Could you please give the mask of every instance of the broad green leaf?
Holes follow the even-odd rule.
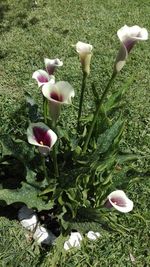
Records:
[[[120,118],[110,127],[112,128],[107,129],[104,133],[99,136],[97,143],[97,149],[99,153],[103,153],[107,152],[111,145],[112,146],[114,142],[114,141],[117,137],[118,135],[119,137],[122,132],[124,124],[124,120],[123,122]]]
[[[25,204],[30,208],[35,208],[39,211],[43,210],[50,209],[53,207],[53,201],[49,201],[48,203],[45,201],[40,197],[37,195],[41,192],[39,190],[30,184],[26,183],[27,182],[22,182],[22,187],[19,189],[12,190],[8,189],[1,189],[0,192],[0,200],[5,200],[8,205],[17,202],[21,202]]]
[[[112,109],[117,108],[121,105],[121,100],[123,96],[127,91],[130,87],[130,86],[132,83],[134,79],[132,75],[123,85],[119,90],[111,95],[108,99],[104,105],[104,108],[106,112],[110,112]]]
[[[17,139],[18,140],[14,140],[8,135],[4,135],[2,136],[1,137],[0,143],[1,145],[1,151],[2,157],[7,156],[12,156],[19,160],[23,162],[27,161],[31,161],[32,160],[34,156],[34,152],[32,148],[31,150],[31,146],[24,141]]]

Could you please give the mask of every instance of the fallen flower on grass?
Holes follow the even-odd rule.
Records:
[[[50,231],[44,227],[39,225],[37,225],[36,229],[33,235],[33,239],[39,244],[42,244],[49,245],[53,244],[56,238],[56,236]]]
[[[71,98],[75,96],[75,93],[73,88],[68,82],[64,81],[59,81],[58,83],[52,84],[48,83],[43,86],[42,88],[42,92],[45,97],[49,100],[49,105],[50,109],[51,117],[56,121],[60,113],[60,109],[62,104],[71,104]]]
[[[83,72],[87,74],[88,76],[90,72],[90,65],[92,53],[93,46],[89,44],[79,41],[78,41],[75,46],[76,50],[79,55],[80,60],[82,67]]]
[[[38,148],[39,150],[42,155],[47,156],[55,143],[57,140],[57,136],[48,126],[41,122],[37,122],[39,123],[31,123],[28,128],[27,130],[27,134],[28,142],[33,145],[38,146]]]
[[[68,240],[66,241],[65,241],[64,245],[64,249],[67,250],[68,250],[73,247],[78,247],[78,249],[81,245],[80,244],[82,240],[82,237],[80,233],[78,232],[71,232],[71,234]]]
[[[148,34],[147,29],[143,28],[140,27],[136,25],[131,27],[129,27],[126,25],[125,25],[117,31],[117,34],[119,39],[121,43],[121,46],[118,54],[116,60],[114,68],[114,72],[119,72],[123,67],[124,66],[129,53],[135,44],[139,41],[147,40],[148,38]]]
[[[133,208],[133,202],[128,198],[124,192],[125,191],[119,190],[115,190],[117,191],[114,191],[108,195],[107,200],[105,204],[105,206],[109,208],[113,207],[117,210],[124,213],[130,212]]]
[[[88,239],[93,240],[93,241],[97,239],[101,236],[99,232],[89,231],[86,235]]]
[[[38,220],[37,216],[33,210],[28,208],[27,206],[23,206],[19,211],[18,214],[18,218],[22,226],[28,230],[33,231],[36,227]]]

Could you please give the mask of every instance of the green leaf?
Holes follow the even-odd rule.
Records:
[[[18,140],[14,140],[8,135],[3,135],[0,137],[1,153],[2,157],[7,156],[12,156],[19,160],[23,162],[27,161],[31,161],[33,159],[34,155],[34,151],[32,150],[30,145],[29,145],[25,142],[21,140],[17,139]]]
[[[6,201],[7,205],[17,202],[22,202],[28,206],[30,208],[35,208],[39,211],[43,210],[50,209],[53,207],[53,202],[51,201],[50,200],[47,204],[42,198],[38,196],[39,190],[30,184],[26,183],[27,182],[22,182],[22,187],[19,189],[12,190],[8,189],[1,189],[0,192],[0,199]]]
[[[29,120],[32,122],[37,122],[39,119],[38,106],[35,102],[34,100],[28,92],[25,92],[26,101],[27,105]]]
[[[132,83],[134,79],[132,75],[123,85],[120,90],[119,90],[111,95],[104,105],[104,108],[106,112],[110,112],[112,109],[117,108],[121,105],[121,100],[123,96],[127,91],[130,87],[130,86]]]
[[[109,148],[113,145],[115,139],[122,133],[124,124],[124,120],[123,122],[120,118],[110,127],[112,128],[107,129],[104,133],[99,136],[97,143],[97,149],[99,153],[103,153],[107,152]]]

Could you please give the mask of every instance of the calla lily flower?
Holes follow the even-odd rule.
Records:
[[[38,84],[38,87],[40,87],[45,84],[48,83],[54,84],[55,82],[55,77],[53,75],[49,75],[46,71],[40,69],[40,70],[35,71],[32,76],[32,78],[36,80]]]
[[[88,76],[90,72],[90,64],[92,53],[93,46],[89,44],[82,42],[78,41],[80,42],[76,42],[78,43],[75,45],[77,53],[79,54],[80,62],[81,60],[82,68],[83,72],[87,74]]]
[[[147,29],[143,28],[140,27],[136,25],[131,27],[129,27],[126,25],[125,25],[117,31],[117,34],[119,39],[121,43],[121,46],[118,54],[116,60],[115,64],[114,69],[115,72],[119,72],[123,67],[125,63],[129,53],[135,44],[139,41],[147,40],[148,38],[148,34]]]
[[[38,146],[38,148],[40,152],[42,155],[47,156],[49,153],[51,149],[55,143],[57,139],[57,137],[55,133],[47,126],[43,123],[40,122],[36,123],[31,123],[28,128],[27,130],[27,134],[28,142],[33,145]]]
[[[59,116],[60,110],[62,104],[71,104],[71,98],[75,96],[75,94],[74,90],[71,85],[67,82],[63,81],[59,81],[58,83],[52,84],[48,83],[43,86],[42,88],[42,92],[45,97],[49,100],[50,111],[52,118],[52,119],[57,120],[58,116]]]
[[[59,67],[63,66],[63,62],[58,59],[59,58],[54,59],[50,59],[46,58],[44,60],[46,69],[48,74],[51,75],[53,75],[56,68]]]
[[[110,208],[113,207],[119,211],[125,213],[130,212],[133,208],[133,202],[128,198],[124,192],[125,191],[119,190],[115,190],[117,191],[114,191],[108,195],[106,203],[106,207]]]

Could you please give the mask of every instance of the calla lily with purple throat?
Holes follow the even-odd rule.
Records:
[[[59,81],[58,83],[52,84],[48,83],[43,86],[42,88],[42,92],[45,97],[49,100],[50,112],[53,120],[54,119],[56,121],[59,115],[61,106],[63,104],[71,104],[71,98],[75,96],[75,93],[73,88],[68,82],[64,81]]]
[[[54,59],[50,59],[46,58],[44,60],[47,73],[50,75],[53,75],[56,68],[59,67],[63,66],[63,62],[58,59],[59,58]]]
[[[90,64],[92,53],[93,46],[89,44],[82,42],[78,41],[80,42],[76,42],[78,43],[75,45],[77,53],[79,54],[79,56],[81,63],[83,72],[87,74],[88,76],[90,72]]]
[[[53,75],[56,68],[62,66],[63,64],[63,62],[58,59],[50,59],[46,58],[44,59],[46,70],[47,71],[40,69],[38,70],[33,73],[32,78],[36,80],[38,83],[38,85],[39,87],[47,83],[49,83],[54,84],[55,82],[55,77]]]
[[[113,207],[119,211],[125,213],[130,212],[133,208],[133,202],[128,198],[124,192],[125,191],[119,190],[115,190],[117,191],[114,191],[108,195],[106,203],[105,202],[106,207],[110,208]]]
[[[40,70],[35,71],[32,76],[32,78],[36,80],[38,84],[38,87],[40,87],[45,84],[47,83],[51,83],[54,84],[55,82],[55,77],[53,75],[49,75],[46,71],[40,69]]]
[[[129,53],[135,44],[139,41],[147,40],[148,38],[148,34],[147,29],[143,28],[140,27],[136,25],[131,27],[129,27],[126,25],[125,25],[117,31],[117,34],[119,39],[121,43],[121,46],[118,54],[116,60],[114,68],[114,72],[119,72],[123,67],[124,66]]]
[[[28,142],[33,145],[38,146],[38,148],[41,154],[45,156],[47,156],[49,153],[51,149],[57,140],[57,136],[48,126],[41,122],[37,122],[39,123],[31,123],[28,128],[27,130],[27,134]]]

